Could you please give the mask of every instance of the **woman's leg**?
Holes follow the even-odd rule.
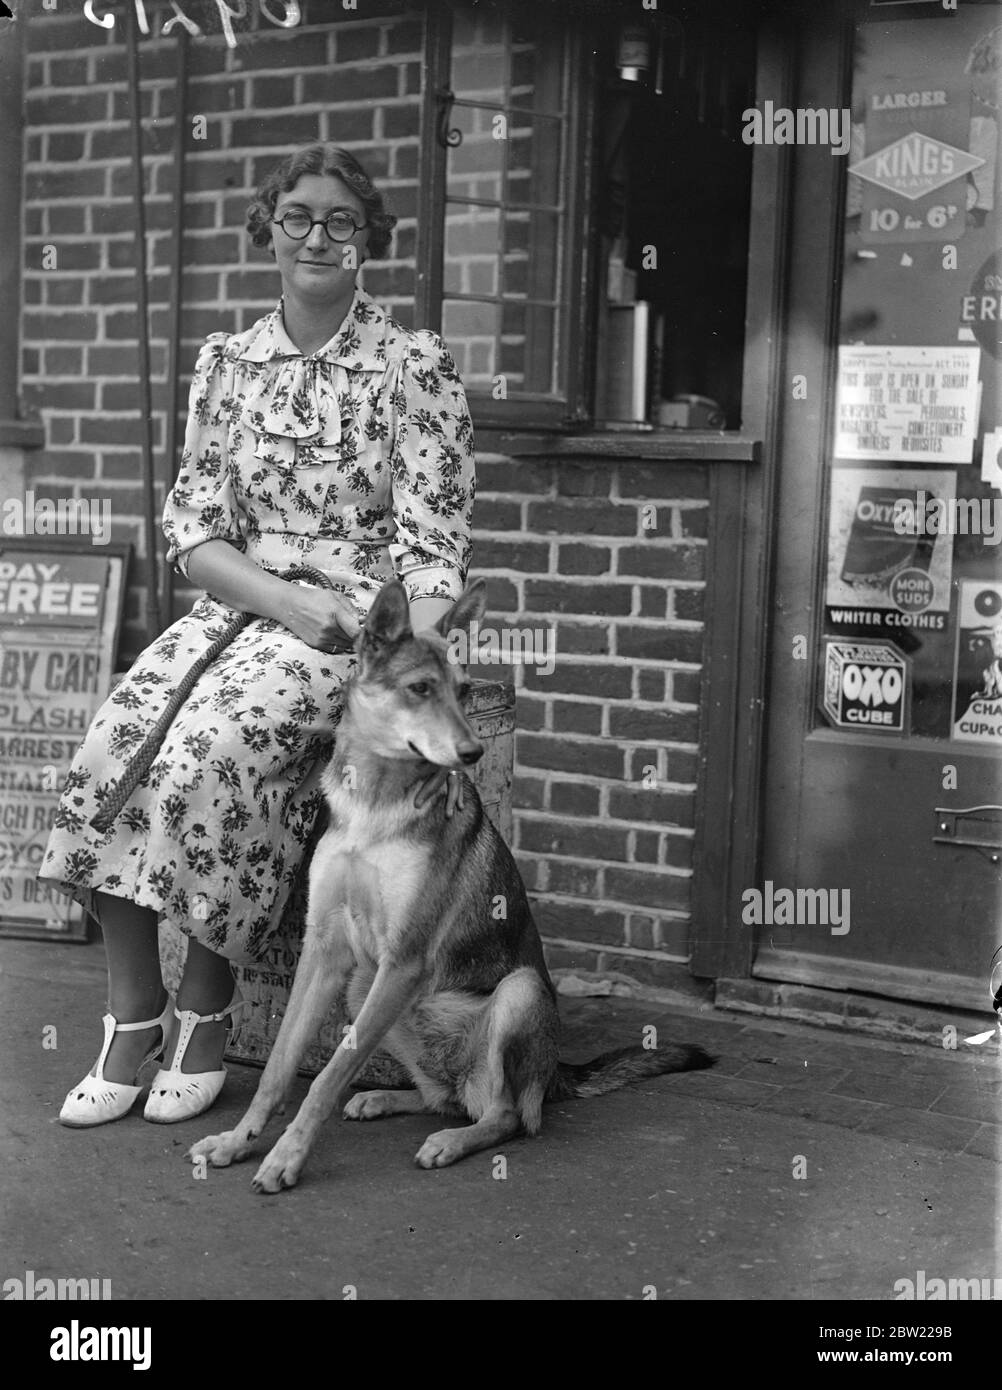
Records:
[[[234,991],[234,978],[229,960],[206,948],[193,938],[189,938],[187,956],[177,998],[178,1010],[191,1010],[200,1015],[220,1012],[231,1003]],[[195,1029],[184,1057],[181,1070],[186,1074],[220,1070],[227,1031],[227,1021],[201,1023]],[[165,1067],[173,1066],[174,1042],[178,1026],[175,1018]]]
[[[104,941],[108,971],[108,1007],[118,1022],[128,1023],[157,1018],[163,1010],[167,998],[161,975],[158,947],[157,913],[128,900],[97,892],[95,906]],[[153,1028],[115,1034],[105,1062],[104,1075],[110,1081],[133,1085],[137,1070],[144,1057],[159,1040],[159,1030]]]

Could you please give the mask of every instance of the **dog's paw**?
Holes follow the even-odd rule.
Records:
[[[247,1158],[251,1151],[250,1143],[242,1140],[236,1131],[229,1131],[218,1135],[208,1137],[196,1143],[188,1150],[186,1157],[193,1163],[207,1160],[210,1165],[216,1167],[224,1167]]]
[[[283,1136],[270,1151],[260,1166],[252,1181],[252,1189],[259,1193],[274,1194],[295,1186],[298,1181],[307,1153],[307,1149]]]
[[[342,1112],[342,1118],[349,1120],[371,1120],[397,1113],[392,1092],[381,1091],[360,1092],[351,1097]]]
[[[463,1130],[443,1130],[430,1135],[415,1156],[416,1165],[426,1169],[445,1167],[463,1157],[465,1152],[462,1141]]]

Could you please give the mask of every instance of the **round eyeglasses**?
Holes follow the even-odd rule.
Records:
[[[309,236],[314,226],[319,225],[324,227],[328,237],[335,242],[346,242],[358,231],[368,226],[368,223],[357,224],[349,213],[342,211],[331,212],[326,219],[312,219],[305,211],[289,211],[280,218],[272,219],[291,239],[304,240]]]

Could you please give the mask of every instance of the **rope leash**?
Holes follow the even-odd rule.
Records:
[[[131,758],[122,777],[103,801],[100,809],[90,821],[91,827],[101,833],[107,832],[137,787],[147,775],[172,723],[200,677],[242,630],[259,615],[247,612],[238,614],[188,670],[173,692],[163,712]],[[288,580],[305,578],[328,590],[334,587],[327,575],[310,565],[297,565],[283,572],[279,577]]]

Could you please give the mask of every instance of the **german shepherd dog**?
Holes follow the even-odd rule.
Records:
[[[300,1062],[332,1005],[343,990],[354,1023],[252,1180],[257,1192],[274,1193],[296,1184],[316,1133],[337,1106],[347,1119],[366,1120],[397,1114],[436,1113],[465,1117],[473,1123],[430,1134],[416,1155],[417,1165],[431,1170],[540,1127],[542,1104],[548,1100],[598,1095],[641,1078],[712,1065],[713,1059],[696,1046],[659,1044],[657,1049],[623,1048],[576,1067],[559,1063],[556,996],[518,869],[463,772],[463,805],[450,817],[441,794],[415,808],[415,789],[436,768],[473,765],[484,751],[461,707],[469,682],[449,649],[450,634],[461,634],[484,613],[485,584],[474,582],[434,629],[412,633],[404,587],[395,579],[381,589],[358,642],[359,667],[347,685],[335,753],[323,776],[331,819],[311,861],[307,920],[302,952],[280,1032],[249,1110],[233,1130],[195,1143],[187,1157],[221,1167],[248,1157],[272,1115],[281,1109]],[[371,1091],[348,1096],[350,1084],[377,1047],[383,1047],[405,1067],[416,1089]]]

